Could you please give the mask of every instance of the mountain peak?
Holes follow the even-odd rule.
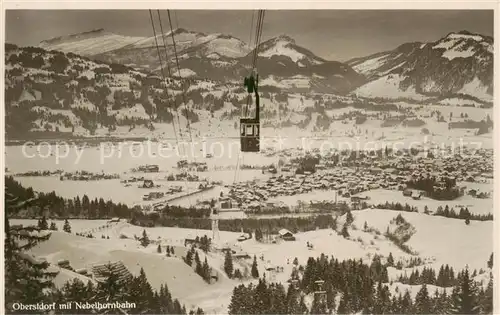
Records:
[[[205,34],[198,32],[190,31],[184,28],[178,28],[173,31],[174,36],[175,35],[186,34],[199,34],[203,36],[205,35]]]
[[[464,30],[460,30],[462,31],[455,32],[451,32],[444,37],[443,39],[465,39],[463,40],[471,39],[477,41],[482,41],[486,39],[487,37],[483,35],[469,32],[470,31]]]
[[[285,34],[282,34],[274,38],[274,41],[283,41],[293,44],[295,44],[295,40],[289,36]]]
[[[40,42],[39,47],[48,50],[55,50],[65,52],[65,53],[70,52],[84,56],[88,56],[100,54],[109,51],[118,49],[126,46],[138,41],[141,37],[122,36],[106,31],[102,28],[94,29],[94,30],[57,37],[46,40]]]
[[[76,40],[82,39],[85,38],[103,36],[101,35],[109,34],[102,28],[97,28],[99,29],[94,29],[89,31],[77,33],[66,35],[60,36],[45,40],[43,40],[39,43],[42,45],[47,44],[52,44],[63,41]]]

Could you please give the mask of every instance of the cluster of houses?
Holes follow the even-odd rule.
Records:
[[[182,192],[184,187],[177,185],[166,188],[166,190],[162,192],[156,192],[158,191],[148,193],[143,195],[143,201],[148,201],[162,198],[167,195],[171,195]],[[151,188],[158,187],[160,186],[155,186],[152,180],[145,180],[142,186],[138,187],[145,188]]]
[[[492,150],[479,150],[471,154],[456,154],[445,157],[430,158],[422,156],[413,156],[408,153],[389,157],[385,156],[365,155],[343,165],[333,166],[330,161],[324,159],[317,164],[315,173],[294,174],[290,172],[283,172],[291,169],[295,166],[291,163],[283,165],[280,174],[274,174],[266,180],[237,183],[225,186],[230,189],[227,197],[222,200],[222,209],[232,209],[237,207],[256,208],[262,208],[269,207],[268,200],[276,197],[296,195],[310,192],[314,190],[336,190],[341,197],[350,198],[357,194],[378,188],[403,191],[403,195],[415,199],[419,199],[424,196],[424,192],[408,189],[407,182],[433,178],[435,185],[434,190],[446,189],[450,182],[458,182],[463,181],[480,182],[485,178],[491,178],[493,173]],[[352,203],[358,203],[363,200],[355,199]]]
[[[101,180],[118,179],[120,175],[116,174],[94,173],[89,172],[85,171],[77,171],[73,173],[65,173],[61,175],[60,176],[60,181],[68,180],[77,181],[88,181]]]
[[[136,168],[134,168],[130,171],[135,172],[154,173],[160,172],[159,171],[159,166],[157,165],[153,165],[145,164],[147,165],[142,165]]]
[[[206,162],[189,162],[186,160],[182,160],[177,163],[177,167],[180,169],[182,169],[190,171],[194,171],[203,172],[208,170],[208,166]],[[207,158],[212,157],[209,155],[207,155]]]

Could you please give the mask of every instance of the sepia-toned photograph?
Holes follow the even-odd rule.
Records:
[[[9,314],[495,314],[493,290],[498,269],[494,264],[494,9],[308,9],[136,9],[101,9],[95,3],[96,9],[4,9],[4,76],[4,312]]]

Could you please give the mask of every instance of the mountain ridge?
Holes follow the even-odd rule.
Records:
[[[394,97],[400,97],[404,95],[417,99],[421,99],[431,96],[459,93],[467,94],[488,102],[492,102],[493,86],[493,38],[465,31],[450,33],[436,41],[424,43],[419,42],[405,43],[391,50],[349,60],[346,62],[352,67],[367,78],[368,83],[352,92],[365,97],[384,97],[381,92],[392,91]],[[391,97],[390,92],[386,97]]]
[[[409,42],[401,44],[394,49],[348,60],[344,62],[327,60],[314,54],[311,50],[296,44],[295,40],[287,34],[281,34],[265,41],[257,47],[259,72],[262,78],[271,78],[278,82],[300,79],[298,84],[292,84],[289,91],[312,91],[344,94],[352,92],[359,96],[371,98],[392,98],[407,97],[411,99],[420,100],[430,96],[463,93],[488,102],[492,101],[493,83],[492,85],[493,37],[461,30],[457,32],[450,32],[443,37],[433,42]],[[210,34],[179,28],[174,30],[178,52],[180,69],[176,69],[170,32],[157,35],[160,52],[169,56],[169,68],[203,79],[223,81],[238,81],[247,74],[252,62],[254,51],[243,41],[233,36],[218,33]],[[57,47],[43,47],[48,49],[53,48],[87,55],[93,59],[110,63],[119,63],[149,71],[157,72],[161,69],[155,44],[154,37],[130,38],[110,33],[101,28],[87,32],[70,35],[65,46],[64,36],[50,39],[53,43],[59,42]],[[103,44],[88,45],[85,38],[93,36]],[[394,95],[384,95],[387,86],[394,91]],[[452,77],[466,73],[457,80]],[[86,44],[80,46],[78,38]],[[166,52],[162,39],[166,40]]]

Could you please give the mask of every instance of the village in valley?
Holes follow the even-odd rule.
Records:
[[[6,44],[7,144],[5,151],[6,265],[6,308],[12,313],[17,302],[28,305],[90,303],[86,314],[430,314],[458,313],[493,314],[493,259],[494,173],[492,80],[480,76],[492,70],[493,38],[464,31],[451,33],[434,42],[405,44],[395,50],[333,64],[301,47],[286,34],[274,37],[253,48],[229,35],[199,33],[178,28],[156,37],[160,23],[153,38],[122,36],[99,30],[42,41],[38,48]],[[254,54],[260,78],[259,92],[248,88],[250,59]],[[411,75],[427,67],[405,68],[430,61],[441,73]],[[167,66],[155,60],[168,52],[173,75],[166,78]],[[471,81],[454,80],[458,68]],[[234,73],[245,73],[245,90],[239,77],[229,80]],[[149,10],[152,21],[161,15],[160,10]],[[483,72],[470,70],[469,63],[484,68]],[[164,148],[172,149],[174,155],[163,157]],[[82,312],[74,308],[53,314]],[[264,21],[264,9],[254,13]],[[425,92],[433,79],[436,86]]]

